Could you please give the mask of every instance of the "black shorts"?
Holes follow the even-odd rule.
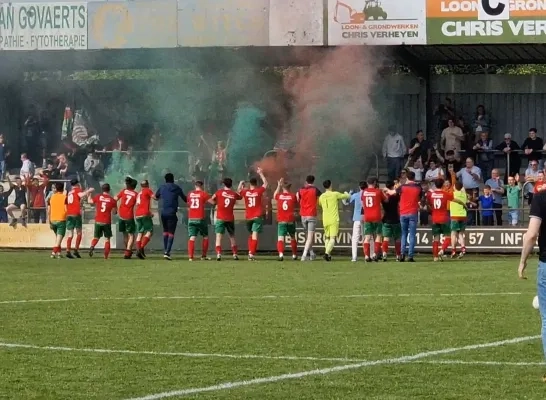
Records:
[[[161,219],[163,230],[164,233],[168,233],[173,234],[176,232],[177,222],[178,224],[178,219],[176,215],[161,215]]]

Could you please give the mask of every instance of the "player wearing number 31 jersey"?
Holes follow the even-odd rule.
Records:
[[[260,187],[258,185],[258,180],[254,177],[249,180],[250,188],[245,190],[244,186],[245,182],[243,180],[239,185],[238,191],[242,197],[245,203],[245,216],[247,228],[249,235],[248,242],[249,260],[253,261],[257,251],[258,241],[258,235],[263,231],[263,218],[262,220],[263,209],[262,205],[263,201],[263,196],[266,190],[268,183],[260,167],[256,170],[264,184]]]
[[[209,203],[217,205],[216,210],[215,227],[216,239],[215,248],[217,256],[217,261],[221,261],[221,255],[222,251],[221,246],[222,237],[227,232],[229,236],[233,257],[234,260],[238,260],[236,240],[235,241],[234,208],[236,202],[242,198],[239,193],[232,190],[232,185],[233,183],[231,178],[225,178],[223,181],[224,188],[219,190],[209,199]]]
[[[98,243],[99,239],[104,236],[106,241],[104,249],[104,257],[106,260],[109,256],[111,247],[110,244],[110,240],[112,236],[112,230],[111,226],[112,222],[112,213],[116,211],[116,201],[110,194],[111,189],[109,183],[104,183],[101,188],[103,193],[97,195],[92,198],[88,195],[88,204],[95,204],[95,220],[94,235],[88,256],[93,257],[95,247]]]
[[[188,233],[189,239],[188,243],[189,255],[189,260],[193,262],[195,251],[195,243],[196,237],[200,235],[203,239],[202,244],[202,260],[207,260],[207,253],[209,244],[208,231],[208,225],[205,218],[205,206],[210,197],[210,195],[203,190],[203,181],[196,181],[194,190],[189,192],[187,196],[188,203]]]

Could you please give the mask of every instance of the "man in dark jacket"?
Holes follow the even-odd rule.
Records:
[[[519,146],[516,142],[511,139],[511,134],[507,132],[504,136],[504,141],[497,146],[496,150],[503,152],[506,159],[506,170],[504,178],[504,182],[506,186],[509,176],[513,177],[518,174],[521,167],[521,161],[520,154],[516,151],[521,150]]]

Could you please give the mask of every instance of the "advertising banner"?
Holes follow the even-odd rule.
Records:
[[[7,224],[0,224],[0,247],[5,248],[28,248],[49,249],[53,246],[55,237],[48,224],[30,224],[25,228],[19,224],[16,228],[12,227]],[[83,235],[82,240],[81,247],[86,249],[90,247],[94,232],[94,224],[84,224],[82,228]],[[112,224],[113,235],[111,242],[112,248],[116,248],[116,226]],[[104,248],[104,240],[101,240],[95,248]],[[66,249],[66,237],[63,241],[63,249]]]
[[[527,0],[427,0],[427,28],[428,44],[490,44],[533,43],[544,43],[546,32],[546,5],[545,1]]]
[[[78,50],[87,49],[87,3],[61,3],[0,3],[0,50],[68,50],[73,49]]]
[[[396,0],[328,0],[328,45],[379,45],[426,44],[425,0],[408,0],[402,3]]]
[[[89,11],[89,49],[114,49],[149,48],[177,48],[177,0],[162,0],[146,1],[142,0],[134,2],[122,1],[92,2],[88,3]]]

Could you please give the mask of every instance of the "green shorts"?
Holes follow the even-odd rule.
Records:
[[[81,215],[77,216],[69,216],[67,217],[66,226],[66,230],[71,231],[75,229],[82,229],[82,224],[83,226],[82,220],[82,216]]]
[[[296,225],[293,221],[292,223],[288,222],[279,222],[278,225],[278,237],[288,237],[286,236],[294,237],[296,233]]]
[[[136,224],[134,219],[127,220],[121,219],[118,222],[118,230],[120,233],[129,234],[134,234],[136,231]]]
[[[141,233],[152,233],[153,231],[153,222],[152,217],[148,216],[141,216],[143,217],[138,217],[135,219],[136,225],[136,232]]]
[[[64,237],[66,233],[67,227],[67,222],[65,221],[58,221],[56,222],[51,222],[50,225],[51,228],[55,234],[56,235]]]
[[[190,219],[188,222],[188,233],[189,237],[198,237],[196,236],[208,237],[209,234],[208,229],[208,225],[205,220],[197,219]]]
[[[112,233],[112,228],[110,224],[105,224],[95,223],[94,228],[94,238],[98,239],[104,236],[106,238],[110,238],[113,236]]]
[[[235,232],[235,225],[233,221],[230,221],[216,220],[215,227],[215,233],[220,234],[224,234],[227,230],[227,233],[231,236],[233,236]]]
[[[376,234],[377,235],[381,235],[382,233],[382,223],[380,222],[364,222],[363,225],[363,234],[366,235],[372,235]]]
[[[451,223],[450,228],[451,232],[464,232],[466,228],[466,221],[456,220],[451,220]]]
[[[389,238],[397,240],[401,238],[401,225],[399,224],[395,224],[383,223],[382,226],[382,236],[385,238]]]
[[[250,220],[246,220],[246,224],[247,230],[250,233],[255,232],[260,234],[263,230],[263,219],[260,217]]]
[[[439,235],[449,236],[451,231],[451,228],[449,223],[444,223],[446,224],[432,224],[432,235],[435,236],[441,236]]]

